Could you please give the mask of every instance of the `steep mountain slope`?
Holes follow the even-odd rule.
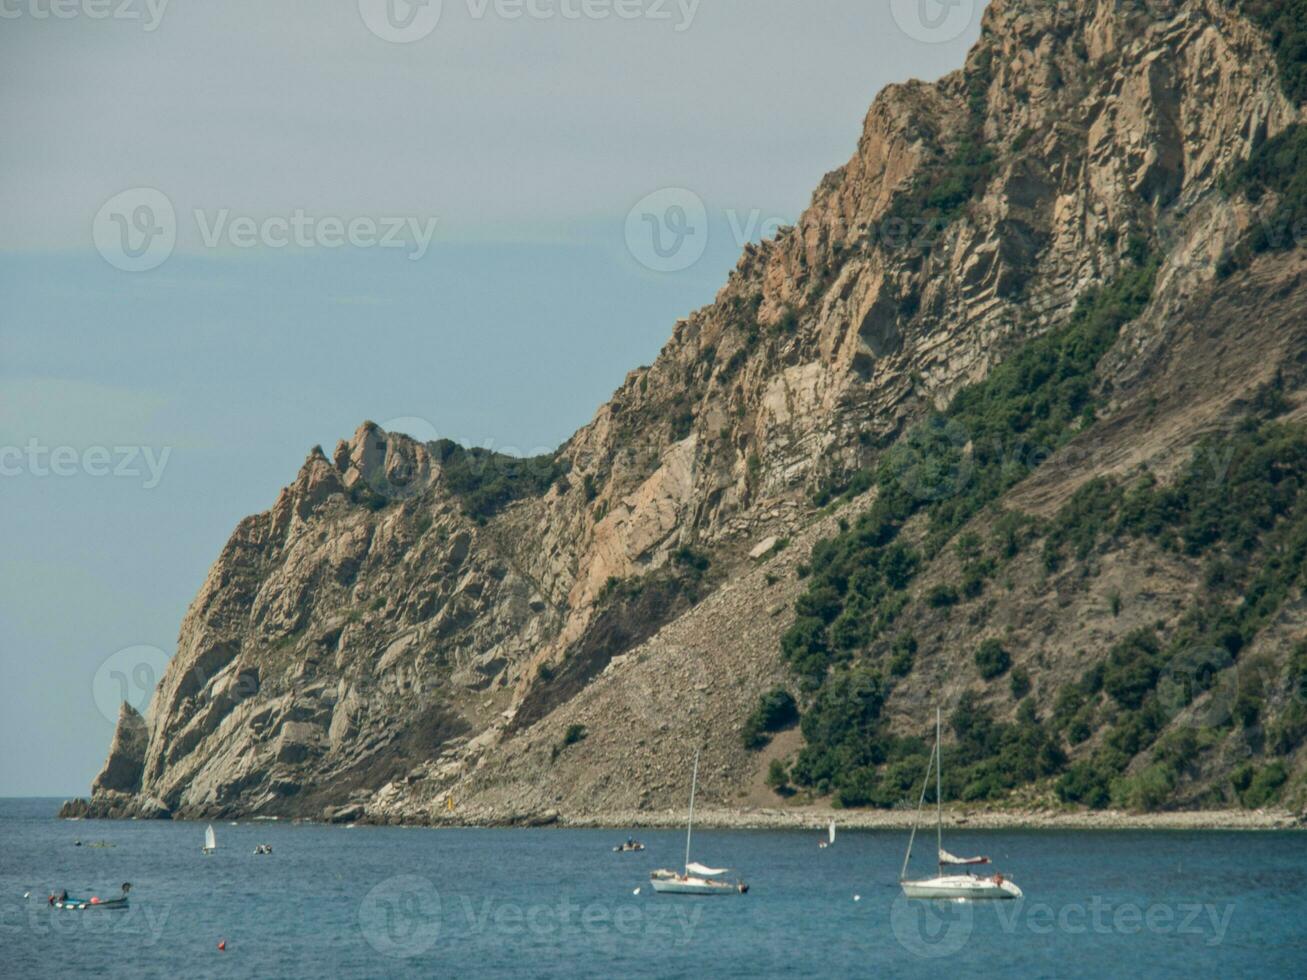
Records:
[[[874,102],[853,160],[825,178],[797,226],[746,252],[714,304],[680,322],[656,363],[635,373],[555,456],[521,462],[363,427],[329,457],[317,448],[271,510],[241,522],[186,616],[175,657],[149,708],[147,736],[126,712],[88,811],[100,814],[364,814],[377,819],[493,819],[666,806],[678,799],[692,745],[706,743],[706,795],[727,803],[757,791],[764,763],[782,759],[805,794],[834,794],[847,805],[893,805],[905,774],[921,772],[921,722],[940,698],[953,708],[960,791],[982,800],[1031,793],[1096,804],[1112,786],[1126,804],[1264,802],[1265,746],[1226,726],[1158,784],[1149,747],[1197,711],[1190,695],[1165,717],[1091,689],[1072,690],[1097,665],[1137,668],[1155,682],[1175,661],[1139,648],[1141,630],[1203,637],[1191,615],[1205,598],[1204,549],[1172,548],[1162,529],[1121,519],[1131,502],[1098,480],[1184,482],[1190,450],[1247,418],[1296,420],[1304,347],[1304,258],[1291,241],[1266,240],[1296,198],[1282,159],[1295,145],[1302,114],[1277,35],[1257,4],[1199,0],[995,0],[966,67],[934,84],[891,86]],[[1213,674],[1262,656],[1264,720],[1290,717],[1291,644],[1307,632],[1297,580]],[[740,736],[761,695],[780,685],[796,694],[804,724],[759,755]],[[1302,755],[1293,739],[1273,744],[1275,796],[1302,794]],[[1250,556],[1278,547],[1275,510],[1238,557],[1228,588],[1249,586]],[[1100,730],[1138,723],[1148,730],[1108,758]],[[1222,470],[1209,497],[1237,488]]]

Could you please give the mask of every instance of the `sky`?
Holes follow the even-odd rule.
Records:
[[[84,796],[107,751],[120,700],[143,706],[176,641],[181,616],[238,520],[269,507],[316,443],[330,449],[368,418],[423,438],[445,437],[520,455],[552,450],[589,419],[631,368],[651,362],[679,317],[711,301],[744,246],[796,220],[822,176],[852,156],[868,105],[888,82],[934,78],[959,66],[978,33],[983,0],[232,0],[0,0],[0,608],[0,796]]]

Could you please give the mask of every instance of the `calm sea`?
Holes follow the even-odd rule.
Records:
[[[905,842],[902,832],[845,832],[831,850],[818,850],[816,833],[704,831],[695,835],[695,859],[740,868],[752,890],[744,897],[682,898],[652,895],[648,870],[680,863],[684,838],[676,832],[641,832],[647,852],[617,855],[610,850],[625,834],[599,831],[355,828],[251,822],[216,824],[218,853],[202,856],[203,824],[155,822],[68,822],[55,819],[56,800],[0,800],[0,976],[95,975],[105,977],[622,977],[716,977],[971,976],[1054,977],[1301,977],[1307,974],[1307,833],[973,832],[949,838],[952,851],[988,853],[1026,892],[1022,903],[937,905],[903,901],[895,884]],[[52,913],[45,900],[52,888],[78,896],[113,896],[125,880],[133,884],[128,912]],[[254,855],[258,843],[272,844],[271,856]]]

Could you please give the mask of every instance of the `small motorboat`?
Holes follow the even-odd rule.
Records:
[[[131,883],[123,883],[120,897],[109,899],[101,899],[96,896],[86,899],[70,897],[65,889],[57,895],[52,893],[49,897],[48,904],[52,909],[68,911],[111,910],[124,910],[128,908],[128,894],[131,888]]]
[[[644,851],[646,847],[642,843],[629,837],[625,842],[612,848],[613,851],[619,853]]]
[[[258,844],[254,850],[254,855],[269,855],[273,853],[272,845],[268,844]]]

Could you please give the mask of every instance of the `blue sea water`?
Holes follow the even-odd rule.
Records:
[[[219,851],[202,856],[203,823],[59,821],[54,800],[0,800],[0,975],[7,977],[94,975],[104,977],[683,977],[1007,976],[1035,977],[1299,977],[1307,975],[1307,833],[969,832],[950,837],[951,850],[988,853],[1026,891],[1024,902],[933,904],[901,900],[896,882],[905,842],[902,832],[843,832],[834,848],[819,851],[815,832],[704,831],[695,834],[696,859],[739,868],[752,887],[747,895],[715,898],[656,897],[648,886],[648,871],[680,863],[684,837],[673,831],[640,832],[648,851],[626,855],[610,851],[625,833],[569,830],[455,830],[346,827],[255,822],[216,823]],[[133,882],[128,912],[55,912],[46,903],[51,889],[110,898]],[[263,841],[274,846],[270,857],[252,853]],[[113,848],[84,846],[103,839]]]

